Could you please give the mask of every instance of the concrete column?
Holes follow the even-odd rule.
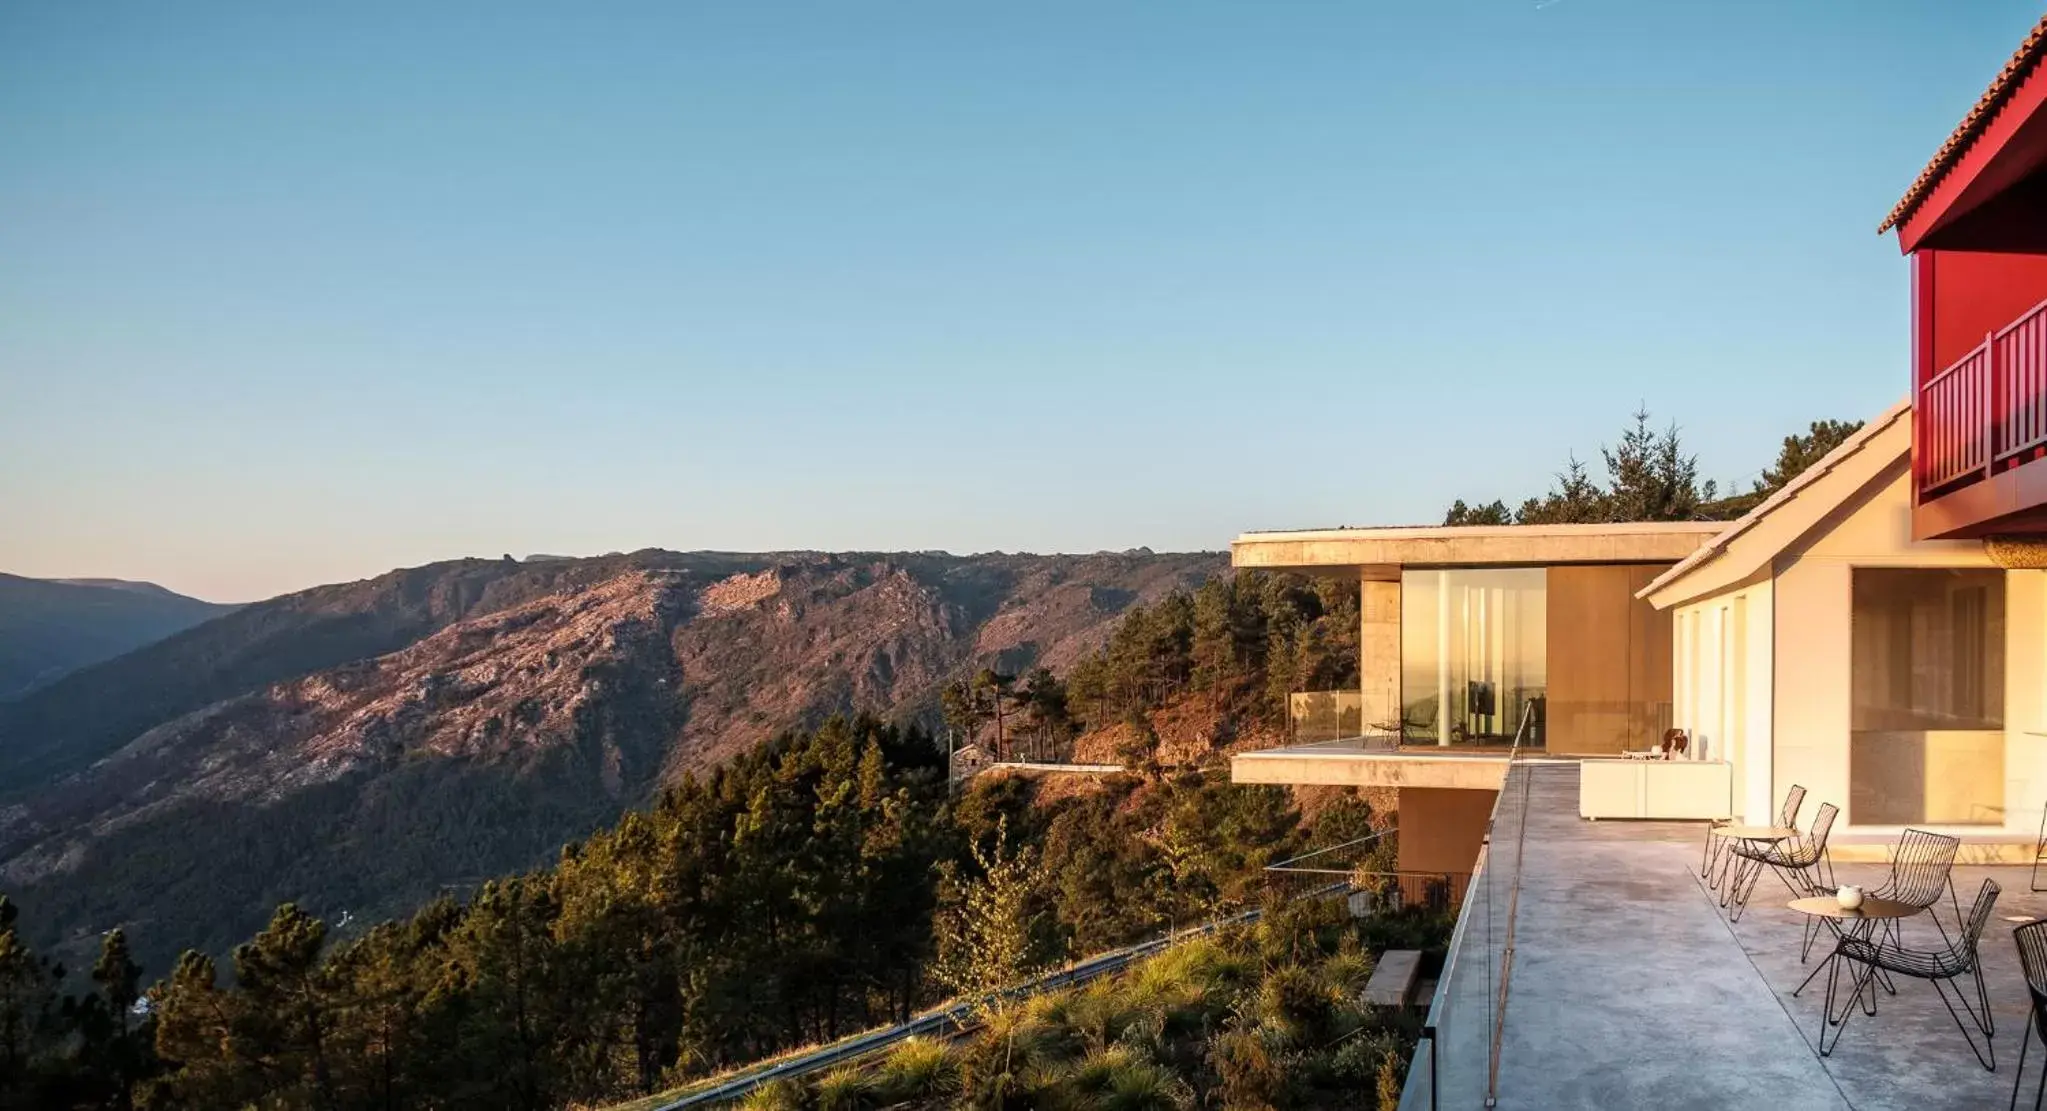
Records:
[[[1401,660],[1400,622],[1401,595],[1399,582],[1363,581],[1361,585],[1360,685],[1363,733],[1371,734],[1397,728],[1400,717],[1400,694]]]

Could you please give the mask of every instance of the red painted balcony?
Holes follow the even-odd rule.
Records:
[[[2043,301],[2004,327],[1985,336],[1983,342],[1927,381],[1919,390],[1914,413],[1914,465],[1922,499],[1945,495],[2047,455],[2047,301]]]

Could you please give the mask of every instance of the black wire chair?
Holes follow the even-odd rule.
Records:
[[[1728,886],[1726,903],[1731,921],[1738,921],[1744,912],[1761,873],[1766,867],[1776,873],[1795,898],[1808,896],[1833,888],[1833,873],[1826,845],[1839,808],[1828,802],[1820,805],[1809,833],[1774,844],[1743,841],[1730,846],[1734,870]],[[1802,952],[1810,948],[1812,933],[1808,931]]]
[[[1907,828],[1891,852],[1891,869],[1884,883],[1867,893],[1872,896],[1905,903],[1925,911],[1938,931],[1943,945],[1951,944],[1952,937],[1932,908],[1943,892],[1948,894],[1958,930],[1963,925],[1951,878],[1952,867],[1961,845],[1959,838]],[[1807,961],[1822,924],[1834,925],[1827,920],[1812,918],[1807,921],[1801,952],[1801,961]],[[1905,919],[1885,919],[1882,924],[1886,941],[1902,945],[1902,924]],[[1875,981],[1889,994],[1896,995],[1896,987],[1888,975],[1879,969]],[[1816,968],[1792,994],[1800,994],[1822,971]],[[1817,889],[1810,894],[1827,894]],[[1985,1015],[1990,1013],[1986,1002]]]
[[[1951,941],[1950,935],[1932,908],[1943,892],[1949,896],[1952,913],[1959,929],[1961,925],[1961,913],[1951,880],[1951,871],[1961,845],[1959,838],[1908,827],[1901,835],[1892,855],[1889,877],[1869,894],[1921,908],[1939,931],[1943,943]],[[1894,919],[1884,922],[1885,933],[1894,941],[1899,941],[1903,920]]]
[[[2047,919],[2015,927],[2013,935],[2030,996],[2030,1004],[2027,1030],[2022,1039],[2020,1056],[2014,1077],[2014,1084],[2010,1107],[2015,1111],[2028,1046],[2037,1035],[2047,1048]],[[2041,1111],[2043,1096],[2047,1096],[2047,1066],[2044,1066],[2033,1106],[2036,1111]]]
[[[1714,888],[1725,882],[1724,873],[1716,879],[1714,870],[1728,859],[1726,849],[1729,838],[1715,836],[1714,830],[1733,824],[1734,818],[1710,820],[1707,831],[1700,875]],[[1802,785],[1793,784],[1788,791],[1777,818],[1777,828],[1794,828],[1806,791]]]
[[[1838,1020],[1832,1014],[1832,999],[1828,1005],[1828,1026],[1835,1028],[1834,1045],[1864,992],[1874,990],[1873,982],[1879,971],[1928,981],[1934,988],[1985,1070],[1995,1071],[1994,1028],[1977,946],[2002,888],[1994,880],[1985,880],[1957,939],[1937,950],[1908,949],[1890,942],[1844,935],[1835,949],[1840,958],[1861,966],[1851,982],[1848,999]],[[1973,977],[1977,1002],[1974,1006],[1957,980],[1965,976]],[[1822,1055],[1831,1052],[1822,1027]],[[1970,1025],[1983,1035],[1980,1047]]]

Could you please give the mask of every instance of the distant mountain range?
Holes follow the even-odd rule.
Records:
[[[491,875],[531,867],[681,776],[705,769],[779,732],[851,710],[933,721],[943,683],[982,665],[1062,667],[1104,642],[1123,609],[1224,572],[1224,555],[1135,552],[1086,556],[644,552],[587,559],[457,560],[292,594],[241,608],[121,656],[74,672],[0,707],[0,889],[80,947],[113,925],[130,926],[159,972],[176,946],[219,950],[254,931],[279,901],[294,899],[330,919],[383,917]]]
[[[234,610],[234,606],[211,603],[177,594],[155,584],[108,579],[36,579],[0,573],[0,700],[15,698],[71,672],[123,654]]]

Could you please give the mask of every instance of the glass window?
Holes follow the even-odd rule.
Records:
[[[1852,730],[1987,730],[2003,728],[2004,654],[2004,579],[2001,570],[1857,569],[1853,576]]]
[[[1850,820],[1858,824],[1901,825],[1918,823],[1997,824],[2004,823],[2004,575],[2000,570],[1865,569],[1853,573],[1851,680]]]
[[[1542,568],[1466,570],[1404,570],[1401,603],[1402,673],[1402,735],[1409,744],[1509,743],[1526,719],[1530,732],[1524,743],[1542,745],[1546,662],[1546,575]]]

